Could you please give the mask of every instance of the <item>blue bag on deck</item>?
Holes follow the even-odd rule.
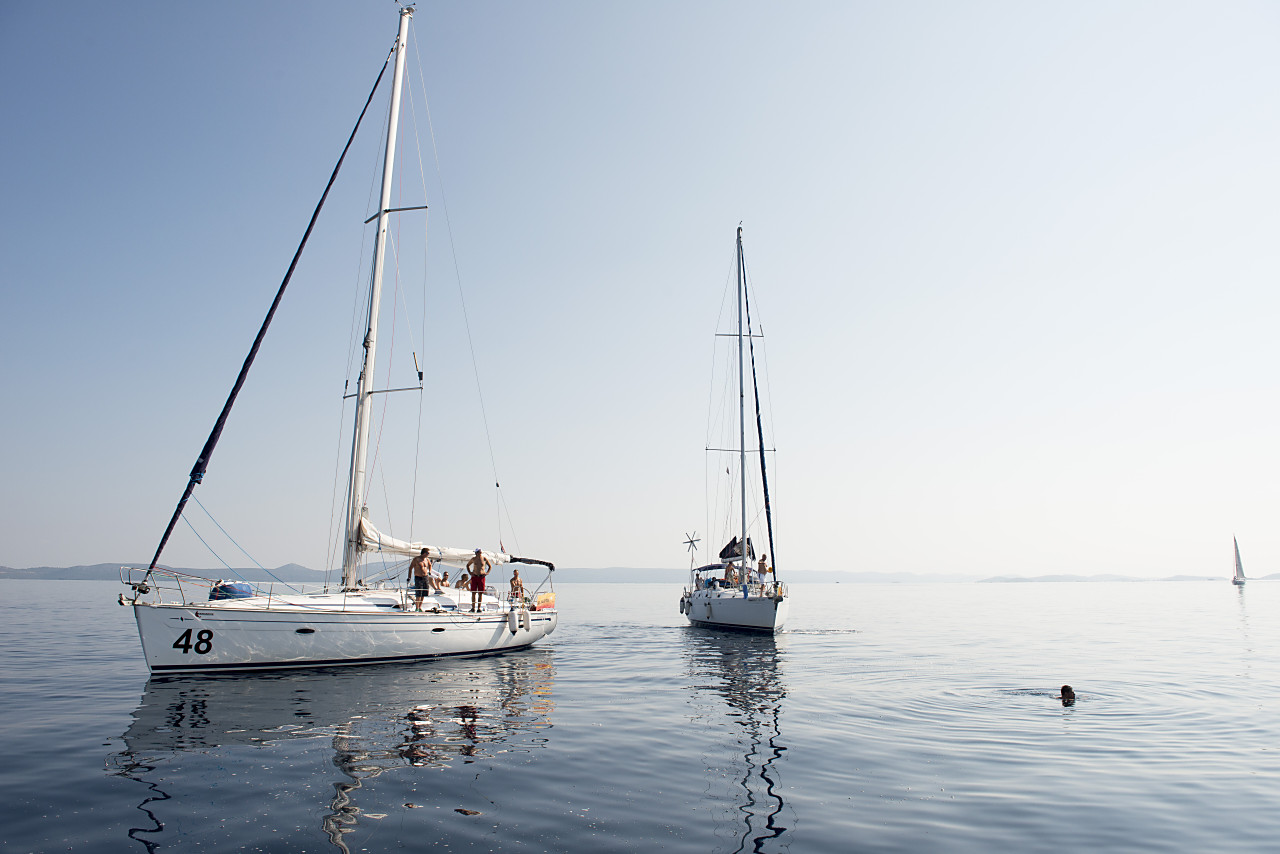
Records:
[[[209,595],[209,600],[237,599],[250,598],[254,595],[249,584],[245,582],[229,582],[219,581],[212,586]]]

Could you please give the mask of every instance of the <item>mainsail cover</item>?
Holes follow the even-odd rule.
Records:
[[[735,536],[727,545],[722,548],[718,555],[721,560],[736,560],[741,559],[742,553],[738,538]],[[747,536],[746,541],[748,559],[755,560],[755,554],[751,539]]]
[[[461,565],[465,565],[475,555],[475,550],[440,547],[418,542],[408,542],[388,536],[378,531],[367,518],[362,517],[360,522],[361,530],[360,548],[364,550],[404,556],[418,556],[424,548],[428,550],[428,555],[432,560]],[[509,554],[481,550],[482,554],[488,558],[493,565],[508,563],[511,559]]]

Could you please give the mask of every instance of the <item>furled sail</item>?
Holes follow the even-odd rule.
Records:
[[[453,564],[464,565],[474,556],[475,550],[439,547],[419,542],[408,542],[391,537],[378,531],[366,517],[362,517],[360,524],[360,546],[362,550],[407,556],[416,556],[426,547],[430,559]],[[511,555],[486,551],[481,552],[495,565],[511,562]]]
[[[741,559],[742,555],[738,537],[734,536],[731,540],[719,553],[719,558],[723,560],[734,560]],[[750,537],[746,537],[746,546],[748,559],[755,560],[755,554]]]

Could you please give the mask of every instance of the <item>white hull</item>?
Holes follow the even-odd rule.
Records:
[[[135,602],[133,606],[146,661],[153,674],[203,673],[398,662],[453,656],[490,654],[528,647],[556,629],[557,611],[514,611],[514,618],[493,596],[486,596],[488,608],[477,614],[464,609],[431,611],[433,604],[453,604],[448,596],[426,599],[423,612],[391,608],[398,598],[372,592],[345,596],[341,594],[224,600],[200,605]]]
[[[683,600],[683,609],[691,624],[699,627],[766,632],[772,633],[783,629],[788,615],[789,601],[784,588],[775,595],[772,585],[750,585],[745,597],[741,588],[705,588],[687,592]]]

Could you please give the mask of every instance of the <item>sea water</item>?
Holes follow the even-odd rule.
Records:
[[[1240,590],[1223,582],[838,585],[793,583],[790,626],[775,638],[689,628],[678,611],[679,586],[661,584],[566,584],[559,586],[560,628],[532,650],[490,658],[149,682],[129,609],[115,604],[116,584],[0,581],[0,794],[9,810],[0,835],[4,852],[238,851],[861,852],[1262,851],[1280,844],[1280,583],[1255,582]],[[1077,690],[1074,706],[1055,699],[1064,682]]]

